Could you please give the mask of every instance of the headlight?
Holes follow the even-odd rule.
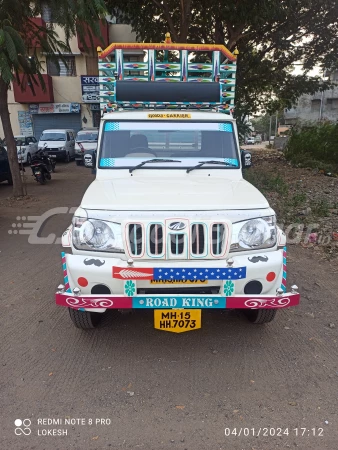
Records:
[[[276,220],[275,216],[253,219],[243,222],[234,223],[233,226],[232,236],[231,251],[239,251],[257,249],[261,249],[273,247],[276,243],[277,236],[276,225]]]
[[[117,223],[104,221],[93,219],[88,219],[81,217],[73,217],[73,243],[74,247],[80,250],[84,250],[99,251],[117,253],[124,253],[121,231],[121,225]]]
[[[59,147],[60,152],[61,151],[66,150],[66,148],[64,145],[63,147]]]

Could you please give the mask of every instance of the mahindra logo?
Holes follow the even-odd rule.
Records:
[[[179,231],[184,229],[187,226],[182,222],[173,222],[169,224],[169,229],[171,230],[175,230]]]

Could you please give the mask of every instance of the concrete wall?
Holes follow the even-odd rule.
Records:
[[[324,91],[323,95],[319,92],[314,95],[304,95],[299,98],[297,105],[293,108],[285,112],[285,119],[287,124],[292,124],[298,121],[307,121],[315,122],[321,119],[336,122],[338,121],[338,86],[333,89]],[[321,104],[322,106],[322,114],[321,111]]]

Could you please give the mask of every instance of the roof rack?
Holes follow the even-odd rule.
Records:
[[[100,107],[103,113],[122,109],[215,109],[232,115],[234,107],[236,76],[236,59],[238,51],[231,53],[224,45],[202,44],[189,44],[171,43],[170,34],[166,33],[165,43],[112,43],[104,51],[98,46],[100,95]],[[124,61],[124,51],[142,50],[147,53],[147,61]],[[191,62],[191,56],[195,56],[197,52],[212,53],[211,62]],[[194,83],[194,88],[185,86],[184,92],[188,91],[188,102],[182,92],[182,83]],[[168,62],[168,51],[175,51],[178,61]],[[152,82],[159,82],[164,83],[160,89],[152,89]],[[126,90],[125,81],[129,82],[128,86],[129,95],[125,96]],[[153,90],[158,92],[154,102]],[[130,92],[134,95],[139,98],[130,98]],[[169,97],[176,101],[164,101]],[[202,98],[209,101],[197,101]],[[192,92],[196,92],[195,98]],[[133,75],[129,75],[132,70]]]

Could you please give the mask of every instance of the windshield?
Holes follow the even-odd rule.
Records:
[[[98,138],[98,131],[88,131],[84,132],[80,132],[78,133],[76,138],[76,142],[97,142]]]
[[[14,137],[15,142],[16,146],[21,146],[25,145],[25,137]],[[2,145],[7,146],[5,138],[2,142]]]
[[[40,141],[65,141],[66,139],[65,133],[59,132],[61,133],[53,132],[44,132],[41,134]]]
[[[104,168],[129,167],[147,159],[158,158],[168,158],[179,159],[182,163],[166,163],[165,167],[185,168],[202,160],[217,160],[227,162],[239,168],[238,152],[232,122],[180,122],[176,121],[168,122],[153,121],[141,122],[131,122],[123,121],[119,122],[107,121],[104,126],[103,135],[101,143],[99,167]],[[213,168],[220,168],[220,166],[213,166]],[[212,167],[205,164],[208,169]],[[156,168],[160,167],[157,162]],[[145,167],[149,168],[150,164]]]

